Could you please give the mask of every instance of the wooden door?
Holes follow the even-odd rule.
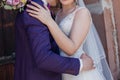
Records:
[[[2,8],[0,8],[0,80],[13,80],[14,70],[14,51],[15,47],[14,44],[15,40],[14,27],[14,22],[16,14],[16,12],[14,11],[9,11],[5,10]]]

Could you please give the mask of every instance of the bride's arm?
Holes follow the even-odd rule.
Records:
[[[84,9],[86,8],[80,10],[76,12],[73,22],[71,31],[69,37],[68,37],[61,31],[59,27],[56,23],[50,16],[46,10],[44,9],[39,5],[37,5],[34,3],[35,6],[38,6],[39,6],[40,10],[38,9],[40,11],[37,11],[34,6],[34,9],[36,10],[35,11],[33,10],[27,10],[31,16],[35,17],[36,18],[46,24],[50,31],[53,37],[60,48],[65,52],[66,52],[67,55],[73,55],[80,46],[84,40],[89,30],[91,20],[90,15],[87,9]],[[32,8],[33,6],[31,7],[29,6],[31,5],[27,6],[30,8]]]
[[[60,48],[69,55],[73,55],[77,50],[80,46],[84,40],[89,30],[90,24],[90,15],[89,15],[87,10],[86,9],[82,9],[82,10],[77,11],[75,15],[75,18],[74,18],[72,26],[69,37],[68,37],[62,32],[58,26],[55,21],[51,20],[50,19],[49,23],[46,24],[48,27],[53,37]]]

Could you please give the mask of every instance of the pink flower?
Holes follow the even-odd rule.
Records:
[[[20,3],[20,0],[13,0],[13,5],[16,5]]]
[[[2,6],[1,5],[0,8],[3,7],[5,9],[10,10],[14,10],[19,9],[20,11],[24,9],[24,7],[28,0],[2,0],[2,2],[0,2],[0,6],[1,4]],[[3,5],[3,4],[4,4],[5,5]]]
[[[19,4],[20,2],[20,0],[6,0],[6,3],[9,5],[14,5],[15,6]]]

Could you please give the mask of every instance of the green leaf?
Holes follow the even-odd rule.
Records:
[[[5,4],[4,9],[8,10],[12,10],[14,8],[10,7],[12,6],[6,5]]]

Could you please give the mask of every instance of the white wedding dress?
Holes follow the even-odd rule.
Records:
[[[68,74],[62,74],[62,80],[106,80],[104,76],[103,77],[103,73],[96,68],[96,69],[93,70],[80,72],[77,76],[72,75]],[[81,9],[85,7],[80,7],[78,8],[68,15],[63,19],[62,20],[59,24],[60,29],[61,29],[68,37],[71,30],[71,28],[75,14],[76,11]],[[80,56],[84,53],[85,53],[83,49],[83,45],[86,39],[84,41],[76,52],[77,53],[73,53],[75,54],[71,56],[66,55],[61,49],[60,52],[61,56],[69,57],[80,58]],[[57,17],[56,18],[57,20]]]

